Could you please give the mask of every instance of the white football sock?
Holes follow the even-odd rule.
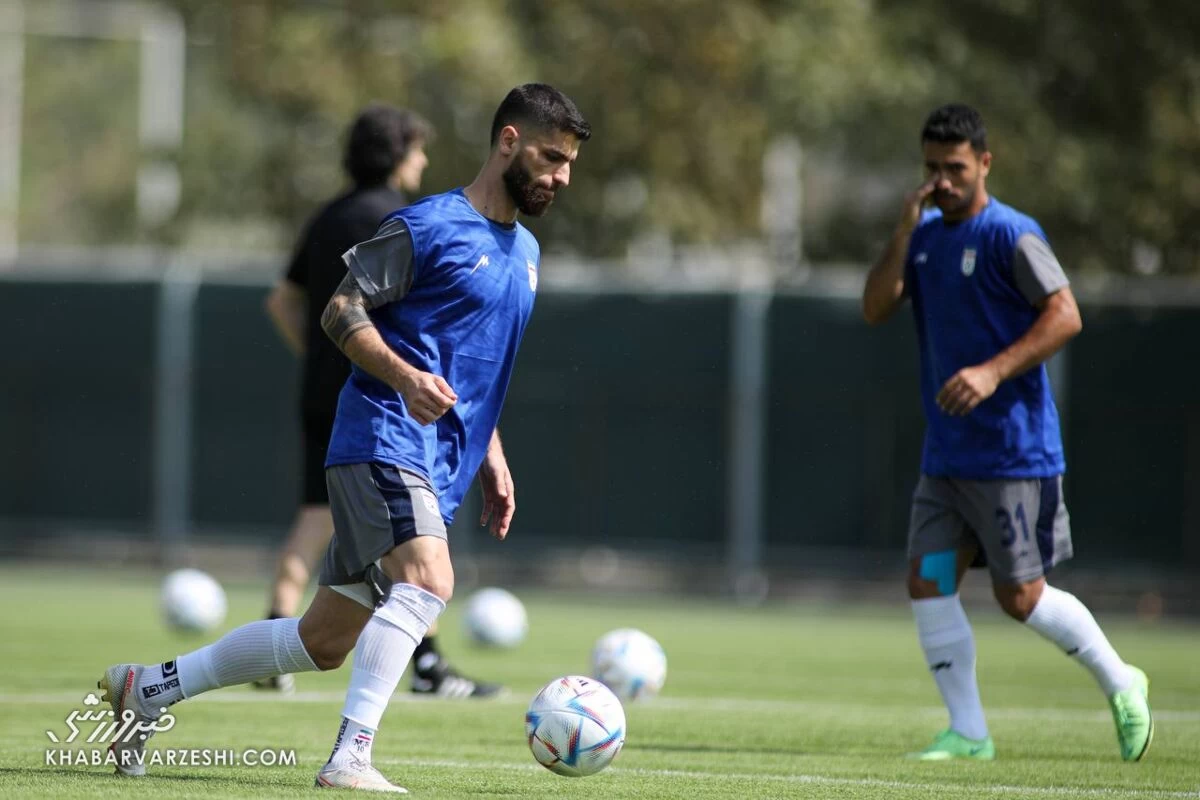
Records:
[[[393,585],[388,598],[374,613],[363,630],[358,640],[338,738],[330,758],[330,762],[351,756],[369,761],[372,741],[385,709],[400,680],[417,645],[446,606],[438,597],[414,585],[398,583]]]
[[[1047,584],[1044,588],[1042,595],[1026,623],[1044,637],[1058,645],[1067,655],[1075,658],[1091,672],[1107,697],[1133,686],[1132,672],[1112,647],[1091,613],[1074,595],[1057,589]]]
[[[365,726],[343,717],[335,743],[334,747],[329,758],[329,763],[333,762],[335,757],[342,760],[352,756],[370,764],[372,757],[372,749],[375,729]]]
[[[136,690],[147,712],[155,716],[164,711],[166,707],[183,699],[176,661],[173,660],[159,664],[145,666]]]
[[[278,675],[314,671],[318,669],[305,649],[298,632],[299,618],[282,618],[251,622],[232,631],[214,643],[177,658],[180,699],[188,698],[213,689],[246,683]]]
[[[929,667],[950,715],[950,729],[969,739],[984,739],[989,735],[976,680],[976,654],[973,633],[957,593],[949,596],[914,600],[912,604],[920,643]]]

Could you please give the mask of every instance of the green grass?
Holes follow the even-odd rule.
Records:
[[[806,606],[743,610],[711,602],[527,593],[532,632],[515,651],[494,652],[471,649],[460,636],[457,601],[443,619],[443,647],[467,673],[504,681],[513,690],[510,699],[487,703],[397,700],[389,708],[375,746],[376,762],[387,775],[421,798],[761,798],[1200,797],[1200,628],[1101,619],[1118,650],[1151,675],[1158,729],[1152,750],[1142,764],[1121,763],[1105,702],[1087,674],[1031,632],[985,608],[971,609],[978,641],[980,682],[999,756],[995,763],[924,764],[903,760],[902,753],[924,746],[946,718],[920,655],[906,605],[876,609]],[[295,749],[296,767],[152,767],[144,780],[118,779],[104,767],[45,766],[46,730],[67,731],[63,722],[108,664],[119,661],[158,662],[201,644],[167,632],[157,617],[157,577],[143,573],[0,568],[0,639],[4,656],[0,711],[0,795],[7,797],[264,798],[306,796],[336,732],[347,670],[298,676],[298,698],[275,701],[235,687],[175,707],[176,727],[152,740],[155,748]],[[523,739],[523,710],[536,689],[555,676],[585,672],[591,644],[603,631],[622,626],[640,627],[660,640],[671,662],[664,695],[652,703],[627,705],[628,733],[625,749],[612,768],[590,779],[562,779],[535,765]],[[229,627],[254,618],[262,606],[263,586],[231,585]]]

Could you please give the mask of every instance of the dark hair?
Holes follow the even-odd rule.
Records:
[[[987,131],[982,117],[976,109],[962,103],[950,103],[935,109],[927,118],[921,132],[921,142],[929,141],[941,143],[956,143],[968,141],[976,153],[981,153],[987,150]]]
[[[350,128],[346,143],[343,166],[357,185],[372,185],[384,183],[408,154],[409,149],[416,143],[429,143],[434,138],[434,129],[428,121],[414,112],[382,104],[373,104],[362,110]]]
[[[542,130],[567,132],[572,134],[582,141],[587,141],[591,134],[591,127],[571,100],[563,93],[546,84],[528,83],[513,88],[502,101],[494,117],[491,130],[490,143],[495,146],[500,132],[505,126],[523,123],[531,123]]]

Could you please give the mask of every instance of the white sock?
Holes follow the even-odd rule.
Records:
[[[180,699],[187,698],[218,688],[246,683],[278,675],[318,670],[302,643],[298,632],[299,618],[282,618],[253,622],[235,629],[214,643],[177,658]]]
[[[1075,658],[1091,672],[1107,697],[1133,686],[1133,674],[1111,645],[1088,609],[1073,595],[1046,584],[1042,595],[1026,623],[1044,637],[1058,645],[1067,655]]]
[[[145,666],[137,688],[139,698],[145,707],[145,711],[155,716],[165,711],[166,707],[184,699],[181,689],[181,682],[179,678],[176,661],[173,660],[159,664]]]
[[[973,633],[957,593],[949,596],[914,600],[912,604],[920,643],[929,667],[950,715],[950,729],[969,739],[984,739],[989,735],[976,680],[976,654]]]
[[[341,760],[351,756],[367,763],[371,762],[373,741],[375,733],[375,729],[356,723],[348,718],[343,716],[334,747],[329,758],[329,763],[333,762],[336,757]]]
[[[356,645],[351,675],[337,741],[329,759],[331,763],[349,756],[369,761],[373,739],[385,709],[400,680],[417,645],[446,606],[438,597],[414,585],[399,583],[393,585],[388,598],[374,613],[361,633]]]

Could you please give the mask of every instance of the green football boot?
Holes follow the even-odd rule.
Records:
[[[1149,680],[1145,673],[1140,669],[1130,666],[1134,679],[1132,688],[1112,694],[1109,700],[1115,724],[1122,759],[1126,761],[1139,761],[1149,749],[1153,737],[1154,725],[1151,710],[1148,702]]]
[[[939,733],[931,744],[921,752],[910,754],[910,758],[927,761],[938,761],[956,759],[995,760],[995,749],[993,741],[990,736],[980,740],[970,739],[948,729]]]

